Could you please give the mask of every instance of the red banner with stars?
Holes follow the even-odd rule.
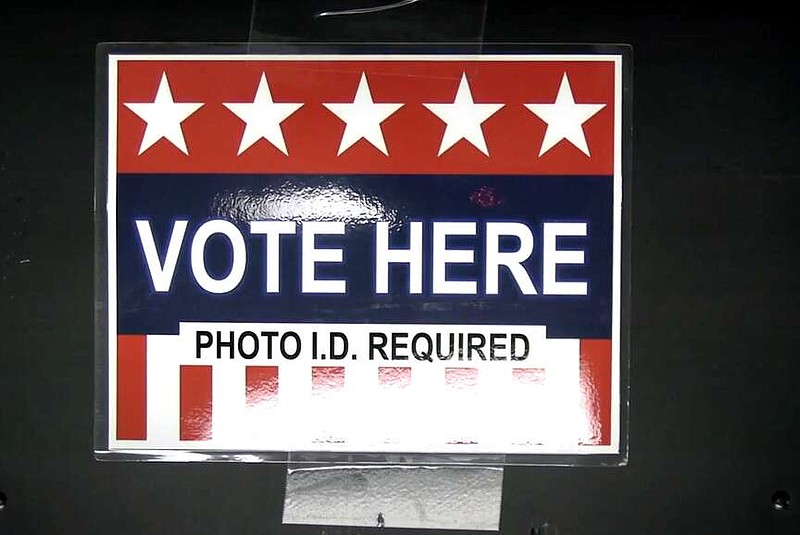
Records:
[[[129,173],[165,172],[186,173],[301,173],[574,174],[612,175],[615,64],[610,61],[407,60],[278,61],[257,59],[248,61],[167,60],[157,61],[124,61],[118,68],[118,171]]]

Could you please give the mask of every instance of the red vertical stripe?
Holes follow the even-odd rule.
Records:
[[[312,393],[322,393],[341,390],[344,386],[345,376],[345,371],[344,367],[312,367]]]
[[[475,368],[445,368],[445,382],[448,387],[459,389],[475,387],[477,385],[478,375],[478,370]]]
[[[245,371],[246,375],[246,403],[247,407],[254,407],[260,404],[277,398],[279,386],[279,375],[277,366],[247,366]]]
[[[116,395],[117,415],[116,436],[118,440],[143,440],[147,438],[146,414],[147,410],[146,361],[146,335],[119,335],[117,342],[117,373],[116,382],[117,388]]]
[[[512,377],[515,383],[519,385],[539,385],[544,383],[545,375],[545,370],[541,368],[512,368]]]
[[[592,433],[581,442],[588,445],[611,445],[611,339],[585,339],[580,341],[580,369],[582,404],[584,411],[584,416]]]
[[[405,388],[411,385],[411,367],[379,367],[378,373],[379,375],[379,384],[382,386],[398,388]]]
[[[207,440],[211,438],[212,413],[212,366],[181,365],[180,370],[180,440]]]

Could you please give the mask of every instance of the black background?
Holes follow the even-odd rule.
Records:
[[[792,534],[800,532],[800,442],[798,380],[798,237],[794,206],[800,193],[800,77],[790,16],[750,4],[745,12],[704,12],[701,8],[661,4],[652,8],[617,3],[589,9],[559,4],[489,2],[482,36],[488,41],[629,43],[634,49],[634,125],[632,269],[632,350],[629,466],[622,468],[509,468],[505,474],[501,532],[528,533],[532,526],[549,520],[551,533],[622,534]],[[0,19],[0,262],[0,490],[8,499],[0,515],[0,534],[320,533],[318,527],[281,525],[284,467],[275,465],[98,463],[92,456],[93,382],[93,141],[95,44],[105,41],[246,41],[250,35],[252,3],[242,0],[213,4],[207,1],[135,2],[122,6],[5,7]],[[289,35],[325,35],[314,25],[303,26],[303,14],[313,2],[284,3],[284,12],[297,15]],[[771,495],[782,488],[795,499],[787,510],[774,510]],[[352,528],[327,533],[371,532]]]

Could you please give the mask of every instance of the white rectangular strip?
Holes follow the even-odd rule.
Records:
[[[413,466],[357,467],[343,467],[288,470],[283,516],[283,524],[379,527],[379,514],[385,528],[449,529],[499,531],[503,470],[495,467],[435,467]]]

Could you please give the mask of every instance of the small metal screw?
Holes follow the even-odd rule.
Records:
[[[788,492],[784,490],[777,490],[772,496],[772,507],[777,511],[788,509],[791,501],[791,498]]]

